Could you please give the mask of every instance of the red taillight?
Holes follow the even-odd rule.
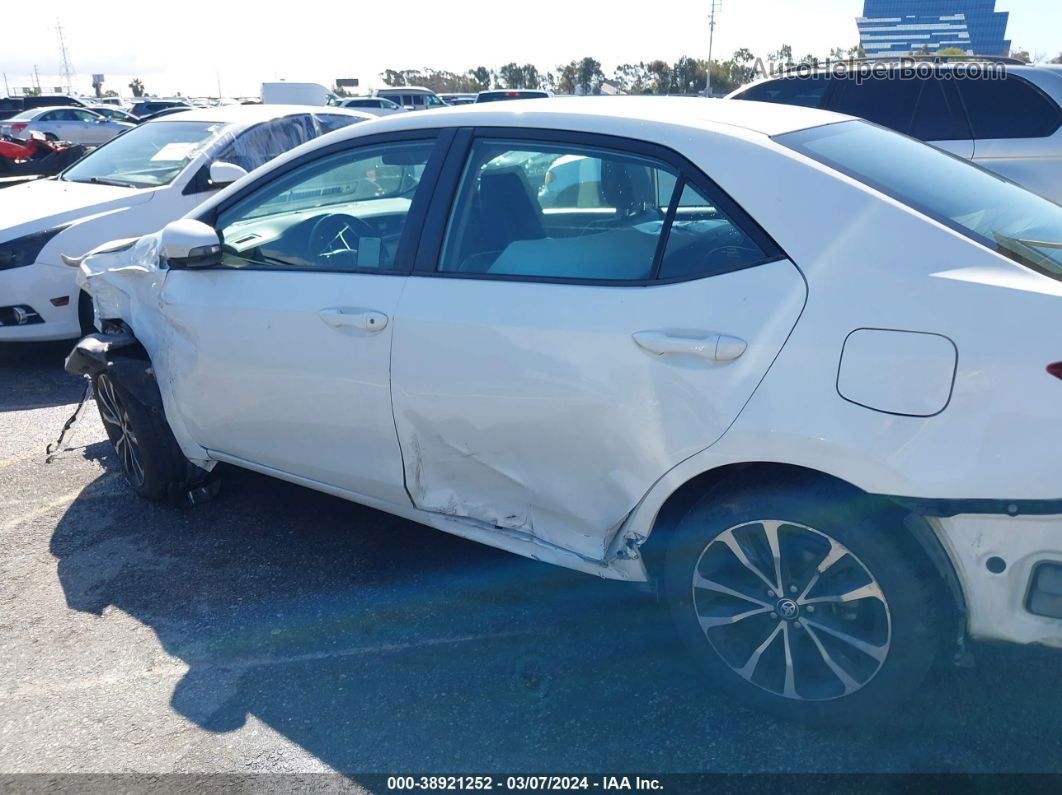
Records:
[[[13,123],[11,127],[12,132],[20,132],[26,129],[28,125],[27,123]]]
[[[1062,379],[1062,361],[1049,364],[1046,368],[1047,372],[1057,378]]]

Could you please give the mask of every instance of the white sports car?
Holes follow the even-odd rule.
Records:
[[[67,368],[94,377],[100,412],[134,490],[148,499],[199,492],[217,461],[235,464],[391,512],[476,541],[607,578],[662,581],[677,627],[720,687],[768,709],[823,721],[862,716],[916,689],[934,659],[973,638],[1062,645],[1062,208],[947,153],[866,122],[817,110],[749,102],[595,98],[495,104],[397,116],[344,131],[290,153],[154,235],[112,244],[82,262],[82,283],[94,297],[99,330],[76,347]],[[543,207],[544,158],[577,163],[584,181]]]

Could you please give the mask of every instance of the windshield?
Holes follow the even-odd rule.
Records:
[[[160,121],[147,123],[130,130],[88,155],[63,173],[62,179],[68,181],[126,185],[139,188],[157,187],[169,184],[204,147],[213,140],[225,125],[220,123],[181,121]]]
[[[1062,280],[1062,207],[992,173],[931,146],[862,121],[851,121],[778,136],[775,140],[892,197],[1016,261],[1053,278]]]

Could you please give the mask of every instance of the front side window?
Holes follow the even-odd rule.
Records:
[[[778,136],[775,140],[894,198],[1014,260],[1051,277],[1062,280],[1062,207],[994,174],[930,146],[856,120]]]
[[[61,178],[67,181],[125,185],[142,188],[156,187],[169,184],[204,148],[217,137],[225,125],[220,123],[176,121],[156,121],[146,123],[129,130],[86,156],[64,172]]]
[[[742,262],[739,253],[722,251],[736,227],[720,208],[687,185],[676,167],[652,158],[593,147],[483,140],[473,144],[444,242],[438,270],[445,273],[584,281],[639,282],[659,278],[692,278],[764,261],[764,253],[751,242]],[[668,252],[661,264],[665,244]]]
[[[234,268],[262,268],[344,271],[358,270],[385,271],[393,269],[406,220],[434,145],[429,141],[377,145],[334,154],[298,168],[271,181],[221,213],[216,224],[223,243],[222,266]]]
[[[321,134],[325,134],[340,129],[342,129],[363,120],[359,117],[343,115],[334,113],[317,113],[316,118],[319,125]]]

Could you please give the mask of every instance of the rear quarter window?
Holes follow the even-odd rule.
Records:
[[[830,81],[828,76],[819,74],[789,77],[756,84],[733,98],[744,100],[767,102],[817,108],[822,108]]]
[[[1057,104],[1038,88],[1027,81],[1013,75],[1008,75],[1005,80],[971,79],[956,81],[965,104],[975,139],[1006,139],[1048,137],[1054,134],[1062,124],[1062,113]]]

